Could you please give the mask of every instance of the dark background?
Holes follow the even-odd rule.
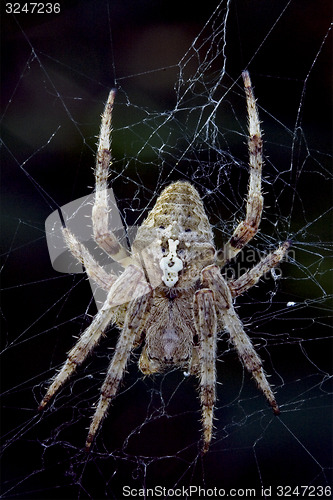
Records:
[[[202,485],[208,488],[256,488],[280,485],[324,485],[331,481],[331,407],[329,377],[332,367],[329,338],[331,278],[330,272],[331,208],[331,37],[322,45],[331,21],[330,2],[320,1],[263,2],[231,0],[227,25],[226,70],[218,96],[229,89],[216,117],[219,130],[218,142],[200,139],[187,151],[199,115],[188,111],[181,113],[156,135],[152,135],[163,113],[172,110],[178,101],[188,110],[203,105],[223,66],[223,32],[217,33],[225,6],[224,2],[194,46],[193,41],[217,7],[217,2],[87,1],[61,3],[60,15],[8,15],[2,2],[1,104],[2,108],[2,268],[1,277],[2,301],[2,494],[4,498],[120,498],[123,484],[137,487]],[[275,420],[223,335],[219,344],[218,397],[215,440],[207,457],[200,458],[200,415],[195,382],[178,371],[144,380],[132,362],[121,391],[110,411],[90,457],[81,453],[90,417],[117,333],[112,331],[42,417],[35,411],[51,376],[64,360],[75,338],[89,323],[96,310],[84,275],[61,275],[52,269],[47,250],[44,221],[54,209],[92,191],[95,143],[103,104],[111,87],[118,88],[113,145],[115,179],[112,185],[127,224],[136,224],[143,209],[151,207],[162,186],[176,178],[190,178],[201,192],[220,243],[239,217],[246,188],[245,104],[239,75],[248,66],[259,102],[265,142],[265,217],[257,243],[260,249],[291,237],[296,262],[285,263],[281,282],[269,281],[239,300],[241,317],[260,351],[282,407],[281,417]],[[197,82],[187,102],[180,99],[179,68],[184,69],[184,79],[195,76]],[[203,62],[207,48],[217,47],[217,57],[197,74],[198,58]],[[222,151],[240,161],[240,173],[228,163],[224,170],[218,160]],[[214,26],[216,37],[204,44]],[[293,309],[285,306],[291,300],[298,305]],[[166,149],[157,152],[163,139]]]

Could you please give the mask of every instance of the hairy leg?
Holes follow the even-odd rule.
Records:
[[[223,317],[224,325],[230,336],[230,339],[246,369],[251,373],[261,391],[262,391],[276,415],[280,414],[280,411],[274,396],[273,392],[262,367],[262,362],[259,356],[256,352],[250,339],[244,330],[242,324],[233,307],[224,312]]]
[[[100,399],[96,410],[91,422],[86,442],[86,451],[89,450],[102,420],[105,416],[112,399],[116,394],[132,350],[134,346],[135,339],[142,331],[146,322],[146,310],[149,304],[150,296],[143,294],[129,306],[124,325],[118,340],[114,355],[111,362],[104,382],[102,386]]]
[[[272,390],[262,367],[262,361],[256,352],[250,339],[245,332],[241,322],[235,311],[233,306],[231,293],[225,280],[221,275],[218,266],[209,266],[202,271],[202,279],[204,284],[214,291],[218,316],[220,323],[229,333],[230,339],[246,369],[250,372],[261,390],[265,395],[275,414],[279,414],[279,409]]]
[[[83,333],[78,341],[69,353],[68,358],[50,386],[45,396],[39,406],[39,410],[43,410],[50,400],[60,388],[70,377],[79,365],[81,365],[97,344],[105,330],[112,320],[114,313],[114,308],[137,298],[142,294],[146,294],[150,292],[150,288],[147,284],[142,270],[134,266],[129,266],[111,288],[105,303],[102,308],[97,314],[89,327]]]
[[[256,284],[262,276],[278,265],[282,260],[285,257],[286,253],[290,246],[290,242],[287,241],[284,243],[274,251],[267,255],[255,266],[236,279],[231,280],[227,282],[229,288],[231,292],[233,298],[234,298],[242,294]]]
[[[94,238],[99,247],[101,248],[115,260],[120,263],[125,267],[131,263],[129,252],[121,245],[116,237],[109,228],[109,224],[110,208],[108,202],[108,186],[109,168],[111,160],[110,138],[112,114],[115,96],[115,89],[111,89],[102,117],[97,153],[95,173],[95,200],[92,212],[92,217]]]
[[[221,266],[236,256],[239,251],[254,237],[258,230],[261,219],[263,204],[263,197],[261,193],[261,188],[262,166],[263,161],[262,156],[262,142],[259,117],[250,78],[248,71],[242,73],[243,78],[247,104],[249,137],[248,143],[249,151],[249,181],[245,219],[238,225],[229,241],[225,244],[223,254],[217,264]]]
[[[217,323],[213,293],[210,289],[203,289],[196,292],[194,300],[194,313],[195,325],[199,340],[199,361],[200,373],[197,374],[200,376],[200,395],[202,411],[203,441],[202,454],[208,451],[212,437],[213,427],[213,414],[216,397],[215,391],[216,381],[216,367],[215,369],[216,360]]]
[[[109,274],[97,263],[88,250],[75,236],[69,229],[63,227],[63,235],[66,243],[69,249],[79,262],[81,262],[84,267],[88,277],[95,281],[96,284],[103,289],[108,292],[113,284],[117,279],[117,275]]]

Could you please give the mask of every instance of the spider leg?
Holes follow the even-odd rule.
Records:
[[[200,386],[200,395],[202,410],[203,442],[202,454],[208,451],[212,437],[213,427],[213,413],[216,396],[215,392],[216,378],[216,373],[215,369],[216,357],[217,325],[213,292],[208,289],[203,289],[196,292],[194,299],[194,313],[195,325],[199,339],[199,348]]]
[[[258,386],[266,397],[275,414],[279,414],[280,412],[272,390],[262,367],[262,361],[256,352],[250,339],[244,330],[241,322],[233,306],[231,293],[226,282],[221,275],[218,267],[213,265],[205,268],[202,272],[202,277],[204,285],[209,287],[214,290],[217,309],[219,313],[221,322],[224,327],[228,332],[231,340],[239,356],[247,370],[251,373]]]
[[[78,341],[69,353],[65,363],[50,386],[38,409],[43,410],[50,400],[60,388],[70,377],[76,369],[76,367],[82,364],[83,362],[96,346],[105,330],[111,321],[115,312],[115,307],[140,297],[140,293],[146,294],[150,292],[150,288],[145,280],[143,271],[135,266],[129,266],[113,285],[110,290],[105,303],[88,328],[83,333]]]
[[[106,291],[109,291],[114,282],[117,280],[117,276],[112,274],[107,273],[101,266],[97,263],[88,250],[75,236],[68,228],[63,228],[62,232],[66,243],[71,253],[75,256],[78,261],[82,263],[89,278],[93,279],[97,285]]]
[[[115,96],[115,89],[111,89],[102,117],[97,153],[95,173],[95,199],[92,212],[92,218],[94,238],[99,247],[100,247],[115,260],[120,263],[125,267],[132,263],[129,253],[120,243],[117,238],[109,228],[109,219],[110,209],[108,203],[108,187],[109,167],[111,160],[110,139],[112,114]]]
[[[114,355],[108,369],[106,377],[101,389],[101,396],[96,410],[91,422],[86,442],[86,451],[89,451],[91,445],[102,420],[105,416],[112,399],[116,394],[132,350],[138,333],[142,331],[146,322],[146,316],[145,312],[150,300],[150,296],[144,293],[143,289],[141,296],[130,305],[127,313],[122,331],[117,343]]]
[[[249,155],[249,172],[250,176],[248,190],[245,219],[239,223],[230,239],[224,247],[223,257],[218,261],[218,265],[223,266],[226,262],[235,257],[240,250],[254,237],[258,230],[261,218],[263,206],[263,197],[261,193],[262,160],[262,142],[259,116],[249,74],[246,70],[242,74],[247,102],[249,139],[248,141]]]
[[[231,292],[233,298],[234,298],[242,294],[247,290],[257,283],[262,276],[273,268],[277,266],[285,256],[287,251],[290,246],[290,242],[287,241],[284,243],[274,251],[265,256],[258,264],[251,269],[246,272],[237,279],[233,279],[227,282],[229,288]]]

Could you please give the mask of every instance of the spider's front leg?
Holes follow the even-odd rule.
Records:
[[[217,322],[213,293],[210,289],[203,289],[196,292],[194,299],[194,315],[195,325],[199,340],[200,391],[200,395],[202,410],[203,442],[202,454],[208,451],[212,437],[213,427],[213,413],[216,396],[215,392],[216,378],[216,370],[215,366],[216,360]]]
[[[109,95],[102,117],[98,146],[96,161],[95,176],[95,200],[92,212],[92,219],[94,238],[99,247],[101,248],[115,260],[125,267],[132,263],[129,253],[120,243],[117,238],[109,228],[110,208],[108,202],[108,186],[109,168],[111,161],[111,156],[110,139],[112,114],[116,90],[112,89]]]
[[[242,73],[247,103],[249,139],[248,138],[249,158],[249,172],[250,176],[248,190],[245,219],[239,223],[230,239],[225,245],[223,258],[219,259],[218,263],[221,267],[228,261],[235,257],[240,250],[256,235],[260,224],[263,207],[263,197],[261,191],[261,184],[263,157],[262,150],[263,147],[261,133],[259,116],[249,74],[246,70]]]

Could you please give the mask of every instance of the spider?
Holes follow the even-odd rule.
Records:
[[[94,259],[87,249],[68,228],[63,227],[63,235],[70,252],[84,265],[87,275],[108,292],[106,301],[70,352],[66,361],[54,379],[39,407],[41,411],[59,389],[90,354],[109,325],[116,324],[121,331],[102,387],[99,401],[91,422],[86,442],[86,450],[89,450],[109,406],[116,394],[132,351],[142,343],[143,347],[139,361],[139,369],[145,375],[162,372],[176,366],[199,378],[202,413],[202,453],[208,452],[213,432],[213,414],[216,397],[216,381],[217,333],[223,330],[228,332],[231,342],[245,368],[250,372],[271,406],[275,414],[279,414],[279,408],[262,366],[262,362],[245,331],[233,305],[233,300],[258,282],[261,276],[272,269],[283,259],[290,245],[288,241],[264,257],[259,263],[236,279],[226,281],[220,271],[258,232],[264,202],[261,190],[262,162],[262,141],[258,113],[249,74],[246,70],[242,74],[247,104],[249,137],[249,180],[245,219],[239,223],[222,252],[216,252],[212,229],[199,194],[194,186],[185,180],[172,183],[163,190],[152,209],[138,230],[130,252],[122,246],[108,227],[110,211],[107,200],[107,181],[111,159],[110,142],[112,114],[116,90],[111,90],[102,118],[98,145],[95,175],[95,198],[92,214],[94,240],[105,252],[122,265],[124,271],[119,277],[104,270]]]

